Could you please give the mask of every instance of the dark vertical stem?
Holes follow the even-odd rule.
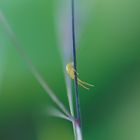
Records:
[[[79,126],[81,125],[81,118],[80,107],[79,94],[78,89],[77,74],[76,73],[77,69],[76,65],[77,67],[76,60],[76,48],[75,33],[75,13],[74,0],[71,0],[71,4],[72,8],[71,6],[72,10],[72,34],[73,48],[73,57],[74,65],[75,73],[74,71],[75,77],[75,93],[76,107],[76,112],[77,118],[76,119],[78,120],[76,120]]]

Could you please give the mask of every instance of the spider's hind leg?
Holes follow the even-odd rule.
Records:
[[[84,88],[88,90],[90,89],[88,88],[82,84],[83,83],[78,82],[79,85]]]
[[[88,83],[79,79],[78,78],[78,82],[82,83],[82,84],[94,87],[94,85]]]

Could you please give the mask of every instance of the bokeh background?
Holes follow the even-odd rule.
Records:
[[[80,87],[79,89],[80,95],[82,118],[83,136],[85,140],[140,140],[140,15],[140,2],[137,0],[86,0],[87,5],[91,8],[87,23],[77,44],[79,47],[77,51],[77,64],[81,79],[89,82],[95,84],[95,88],[93,88],[88,91]],[[29,70],[25,62],[15,48],[9,37],[5,34],[3,26],[0,24],[0,140],[73,140],[73,133],[71,124],[67,121],[52,117],[48,115],[47,109],[54,104],[35,79]],[[58,35],[56,31],[57,20],[54,20],[57,15],[56,5],[61,3],[54,0],[0,0],[0,8],[6,16],[19,41],[50,86],[63,102],[68,106],[65,86],[61,53],[59,47]],[[85,0],[77,1],[80,3]]]

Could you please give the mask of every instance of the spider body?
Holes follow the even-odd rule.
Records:
[[[74,80],[75,74],[74,75],[75,71],[77,75],[79,75],[75,70],[73,66],[73,63],[68,63],[66,66],[66,71],[69,76],[72,80]],[[88,90],[89,90],[89,88],[85,86],[95,86],[79,79],[79,77],[77,77],[77,79],[78,85],[79,85]]]

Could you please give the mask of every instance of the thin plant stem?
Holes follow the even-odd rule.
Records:
[[[75,114],[74,116],[73,102],[73,98],[71,88],[71,82],[69,78],[65,72],[65,78],[67,89],[67,93],[69,105],[71,116],[74,118]],[[72,123],[74,135],[75,140],[77,140],[76,128],[75,121],[76,120],[73,120]]]
[[[74,131],[75,135],[75,139],[78,140],[82,140],[81,125],[81,119],[80,104],[79,95],[78,88],[77,73],[76,74],[77,69],[76,56],[76,46],[75,31],[75,8],[74,4],[75,6],[74,0],[71,0],[71,4],[72,16],[72,43],[73,51],[73,55],[74,69],[75,69],[74,73],[75,77],[74,75],[75,90],[75,94],[76,108],[76,119],[73,123],[73,128],[75,132]]]
[[[80,128],[81,126],[81,119],[80,104],[79,96],[78,87],[77,76],[76,72],[77,70],[76,55],[76,47],[75,32],[75,13],[74,0],[71,0],[72,15],[72,39],[73,47],[72,45],[73,49],[73,59],[75,72],[74,70],[75,79],[74,77],[75,85],[75,93],[76,107],[76,113],[77,117],[76,115],[76,121]]]

